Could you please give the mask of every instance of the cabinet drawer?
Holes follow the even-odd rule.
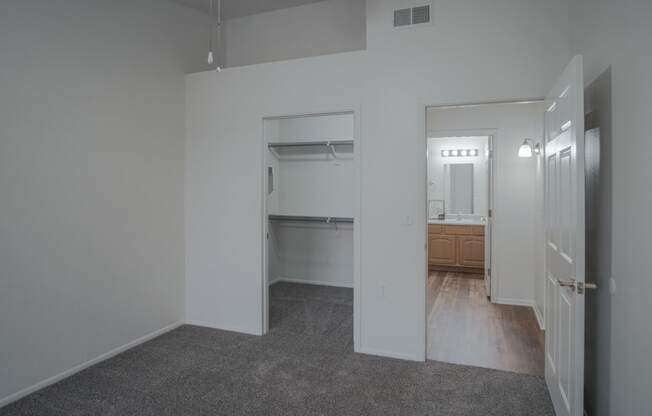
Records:
[[[442,225],[440,224],[428,224],[428,233],[431,234],[441,234],[442,232]]]

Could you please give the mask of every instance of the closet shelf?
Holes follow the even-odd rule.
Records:
[[[328,146],[338,146],[347,145],[351,146],[354,145],[354,140],[331,140],[327,141],[300,141],[294,142],[276,142],[268,143],[268,147],[273,149],[276,148],[306,147],[311,146],[317,146],[321,147]]]
[[[268,217],[270,221],[300,222],[316,222],[329,224],[346,223],[353,223],[355,219],[348,217],[327,217],[305,216],[276,215],[269,215]]]

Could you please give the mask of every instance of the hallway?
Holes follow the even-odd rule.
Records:
[[[544,372],[544,333],[540,329],[533,311],[530,307],[493,304],[487,298],[483,276],[431,271],[428,284],[429,296],[436,296],[435,303],[428,322],[428,359],[438,361],[482,367],[542,376]]]

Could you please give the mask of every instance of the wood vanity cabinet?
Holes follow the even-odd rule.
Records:
[[[435,269],[439,268],[447,270],[452,270],[459,269],[462,271],[480,271],[484,269],[484,257],[485,253],[484,244],[484,226],[467,225],[429,224],[428,237],[429,246],[428,250],[429,264],[430,268]]]

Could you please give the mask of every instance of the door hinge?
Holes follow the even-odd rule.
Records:
[[[493,217],[493,211],[494,210],[490,209],[488,211],[488,217],[491,218]]]

